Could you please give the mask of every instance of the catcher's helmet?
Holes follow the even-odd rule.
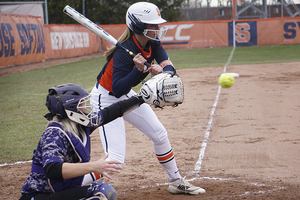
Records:
[[[145,24],[152,24],[156,25],[161,24],[166,22],[166,20],[162,18],[159,9],[155,4],[147,2],[139,2],[132,4],[128,9],[126,15],[126,24],[129,29],[135,33],[139,35],[145,35],[146,37],[147,30],[150,31],[146,28]],[[168,28],[164,27],[159,30],[155,31],[159,31],[158,36],[164,36]],[[160,38],[149,38],[158,40]]]
[[[91,126],[90,119],[97,116],[92,112],[92,107],[90,103],[90,98],[89,94],[82,86],[73,84],[63,84],[50,88],[46,100],[46,105],[50,113],[45,116],[48,120],[52,120],[53,116],[57,116],[58,120],[59,119],[69,118],[71,120],[81,124],[85,126]]]

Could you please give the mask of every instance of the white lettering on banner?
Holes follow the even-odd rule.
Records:
[[[173,29],[176,28],[175,36],[175,40],[179,41],[186,40],[184,41],[189,40],[190,40],[190,36],[189,35],[183,36],[181,35],[181,31],[184,29],[188,29],[192,27],[193,26],[195,25],[193,24],[181,24],[180,26],[179,24],[177,28],[176,27],[177,25],[163,25],[165,26],[169,29]],[[165,36],[162,41],[166,42],[167,41],[173,41],[174,39],[174,37],[172,36]]]
[[[59,37],[59,34],[56,32],[51,32],[50,34],[51,46],[52,50],[57,50],[62,49],[62,37]]]
[[[89,47],[89,34],[86,32],[51,32],[50,35],[52,51],[53,50],[71,49],[78,48],[82,48]]]
[[[175,39],[178,40],[189,40],[190,38],[190,36],[181,36],[180,34],[182,29],[187,29],[191,28],[194,24],[181,24],[183,25],[179,25],[176,31],[175,35]]]
[[[173,41],[174,37],[172,36],[164,36],[162,40],[163,41]],[[168,30],[174,29],[177,25],[163,25],[168,28]]]

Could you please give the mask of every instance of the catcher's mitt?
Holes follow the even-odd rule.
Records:
[[[158,74],[147,80],[145,82],[141,88],[140,90],[140,94],[145,102],[146,103],[155,105],[156,107],[171,106],[175,107],[182,103],[184,98],[184,90],[183,83],[179,76],[174,72],[164,72],[159,74]]]

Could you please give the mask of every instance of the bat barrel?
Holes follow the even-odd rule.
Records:
[[[119,48],[124,49],[127,53],[133,57],[137,56],[134,53],[127,49],[112,36],[96,24],[94,23],[83,15],[78,12],[74,9],[68,5],[64,7],[63,12],[84,26],[97,35],[105,40],[111,44],[112,44]],[[150,64],[146,62],[145,65],[148,67],[152,66]]]
[[[63,10],[64,13],[68,15],[76,21],[78,22],[87,28],[94,33],[108,42],[114,45],[115,45],[119,42],[117,40],[100,27],[96,24],[94,23],[83,15],[81,14],[71,7],[67,5]]]

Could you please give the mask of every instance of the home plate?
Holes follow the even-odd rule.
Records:
[[[228,74],[236,78],[237,77],[239,77],[239,74],[237,73],[222,73],[224,74]]]

